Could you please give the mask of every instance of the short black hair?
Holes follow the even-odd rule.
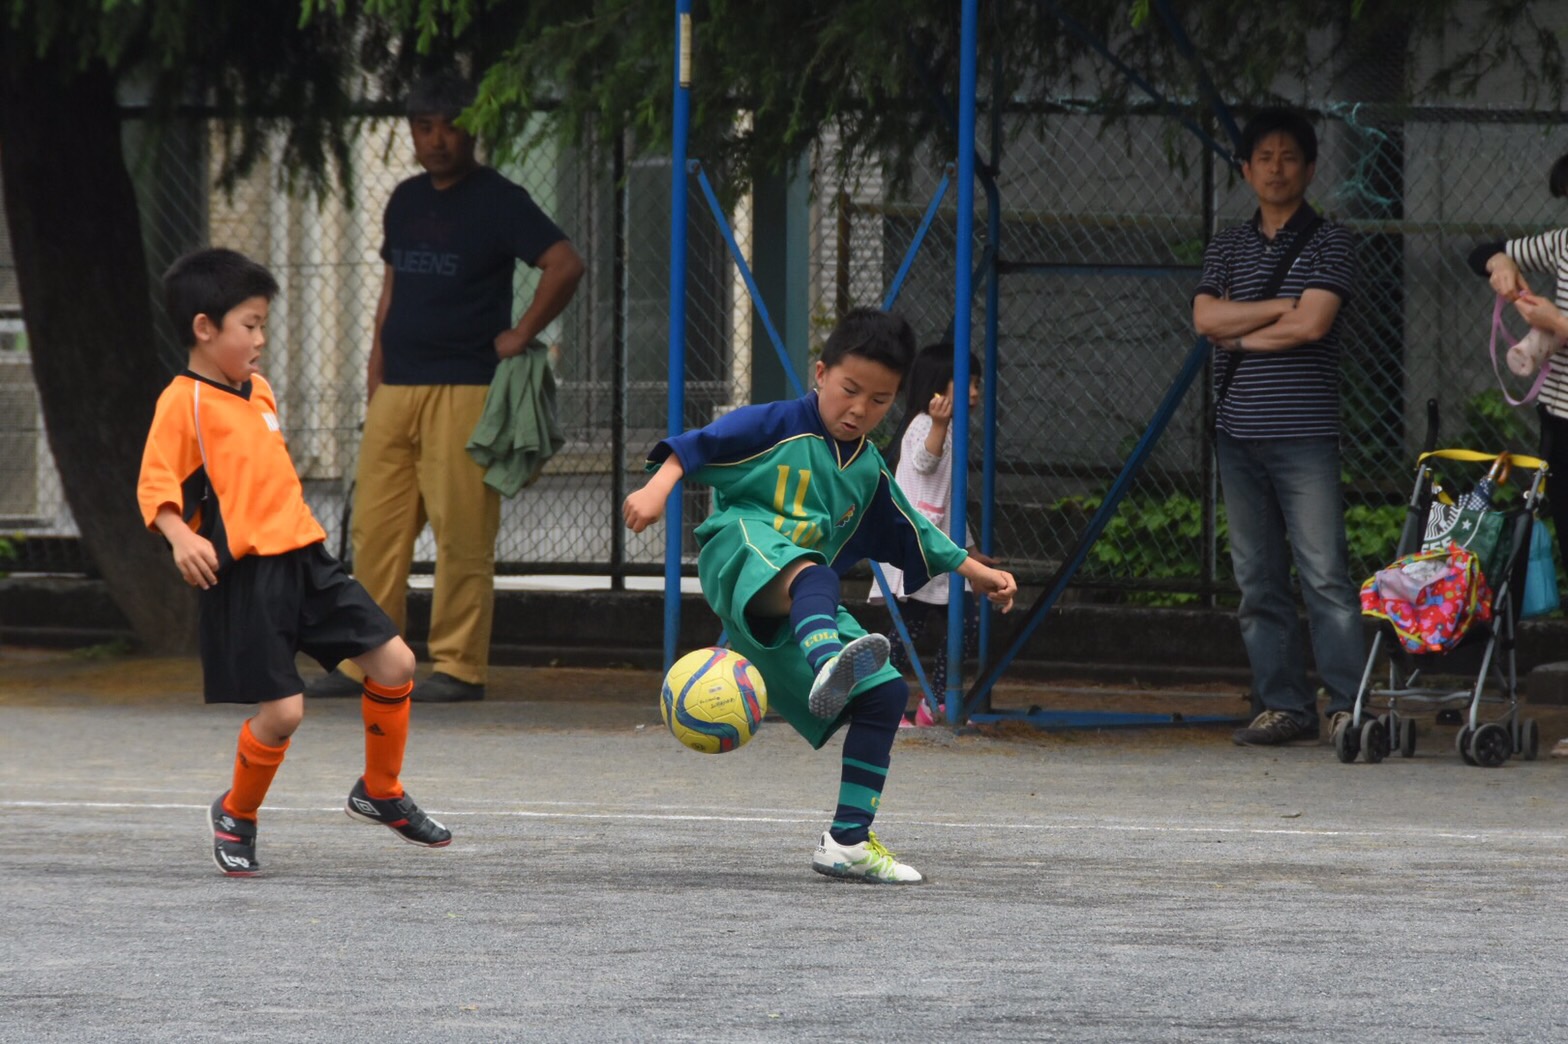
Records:
[[[1549,175],[1549,192],[1554,197],[1561,197],[1568,196],[1568,153],[1556,160],[1551,169]]]
[[[915,352],[915,337],[909,324],[900,316],[873,307],[857,307],[845,314],[830,335],[821,353],[821,361],[825,367],[833,368],[847,356],[854,355],[882,364],[903,378],[910,368]]]
[[[409,118],[434,115],[441,116],[451,121],[475,102],[476,90],[472,83],[461,75],[450,71],[442,71],[422,77],[411,88],[406,100],[406,113]]]
[[[172,264],[163,276],[166,311],[184,345],[192,348],[195,343],[194,322],[197,316],[204,315],[220,327],[227,313],[245,301],[259,296],[270,301],[280,292],[276,280],[266,268],[236,251],[222,248],[204,248],[183,255]]]
[[[1310,121],[1305,114],[1297,110],[1280,107],[1262,109],[1251,117],[1242,130],[1236,158],[1242,163],[1249,163],[1259,143],[1264,139],[1276,133],[1284,133],[1294,140],[1307,164],[1315,163],[1318,153],[1318,145],[1316,133]]]

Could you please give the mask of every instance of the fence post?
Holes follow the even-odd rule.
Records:
[[[977,63],[977,0],[962,0],[958,116],[958,167],[955,275],[954,350],[952,446],[953,450],[950,531],[955,543],[965,546],[969,437],[969,359],[972,329],[972,283],[975,187],[975,102]],[[963,581],[950,575],[948,607],[948,661],[947,690],[944,696],[948,724],[958,724],[961,707],[964,627]]]
[[[669,309],[667,431],[672,438],[684,430],[687,221],[687,144],[689,132],[692,26],[692,0],[676,0],[673,125],[672,130]],[[668,499],[665,516],[664,668],[667,672],[676,658],[680,621],[683,540],[682,511],[683,483],[678,483]]]

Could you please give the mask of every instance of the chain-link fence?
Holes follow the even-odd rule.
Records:
[[[980,207],[994,188],[998,234],[978,215],[976,259],[992,248],[998,261],[996,549],[1026,581],[1048,576],[1079,534],[1194,342],[1189,313],[1203,247],[1212,230],[1250,217],[1252,193],[1167,114],[1103,117],[1083,107],[1010,114]],[[1355,571],[1375,569],[1391,552],[1429,397],[1441,401],[1449,443],[1533,451],[1534,419],[1502,405],[1485,351],[1490,289],[1464,265],[1473,243],[1545,230],[1564,216],[1545,191],[1545,171],[1567,144],[1555,114],[1450,109],[1382,110],[1344,106],[1323,113],[1312,203],[1359,234],[1360,287],[1344,316],[1345,462]],[[570,307],[548,333],[568,443],[536,485],[505,503],[498,556],[501,572],[658,573],[664,545],[657,530],[630,536],[619,523],[619,499],[639,482],[642,455],[666,430],[670,159],[544,148],[504,172],[525,186],[579,247],[590,267]],[[269,265],[282,283],[263,369],[279,391],[285,428],[310,500],[337,551],[346,551],[345,494],[353,473],[374,310],[382,279],[380,214],[396,182],[416,172],[404,120],[368,118],[358,132],[353,203],[289,196],[266,165],[229,195],[212,188],[216,131],[205,122],[128,136],[153,272],[198,243],[232,245]],[[1207,389],[1195,386],[1082,574],[1083,587],[1134,590],[1144,599],[1202,596],[1231,589],[1204,419]],[[942,158],[917,166],[914,182],[894,192],[872,167],[841,178],[825,141],[811,173],[807,244],[809,341],[818,345],[844,308],[881,302],[944,172]],[[686,425],[700,424],[752,397],[757,364],[774,351],[757,329],[737,268],[700,192],[690,184]],[[31,386],[9,258],[0,254],[0,529],[33,537],[71,537],[75,530],[54,478]],[[925,344],[950,335],[957,194],[949,190],[896,304]],[[782,229],[761,227],[749,196],[727,213],[743,255]],[[973,350],[981,355],[987,322],[984,278],[977,279]],[[706,507],[703,490],[689,490],[685,524],[693,527]],[[170,331],[164,331],[171,373],[184,363]],[[532,272],[519,269],[519,309],[532,293]],[[427,533],[415,559],[434,558]]]
[[[991,244],[985,213],[977,215],[977,259],[993,244],[998,258],[995,552],[1030,580],[1050,575],[1077,538],[1149,421],[1192,344],[1191,299],[1211,232],[1251,218],[1256,198],[1226,164],[1163,114],[1104,119],[1090,111],[1063,109],[1009,120],[992,186],[999,201],[999,233]],[[1568,143],[1555,113],[1336,106],[1320,114],[1320,153],[1309,200],[1357,233],[1358,287],[1344,313],[1343,458],[1354,575],[1366,575],[1387,562],[1397,541],[1431,398],[1440,403],[1443,444],[1534,453],[1536,428],[1529,410],[1506,406],[1486,352],[1492,291],[1465,264],[1476,243],[1535,233],[1562,221],[1561,207],[1546,191],[1546,171]],[[1079,577],[1078,587],[1133,589],[1142,601],[1180,601],[1233,591],[1207,426],[1207,382],[1192,389]],[[926,337],[951,329],[955,214],[949,199],[897,305]],[[874,265],[889,277],[940,174],[933,166],[898,198],[853,200],[853,224],[877,220],[882,239],[864,250],[874,261],[851,265],[850,283]],[[987,318],[983,279],[977,278],[972,348],[981,356]]]

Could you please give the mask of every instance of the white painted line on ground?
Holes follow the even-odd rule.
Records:
[[[1193,825],[1091,822],[1069,819],[1058,822],[978,821],[887,816],[883,821],[904,828],[912,827],[974,831],[1086,832],[1194,835],[1289,836],[1332,838],[1379,838],[1394,835],[1411,838],[1489,843],[1501,840],[1568,843],[1568,832],[1517,829],[1505,830],[1449,831],[1402,827],[1367,829]],[[620,812],[596,811],[542,811],[514,808],[477,810],[427,809],[430,814],[442,817],[507,817],[520,819],[759,823],[793,824],[821,822],[823,811],[778,810],[778,814],[710,813],[694,809],[679,811],[683,806],[663,806],[667,811]],[[209,805],[188,803],[0,800],[0,809],[205,810]],[[341,813],[342,805],[319,807],[266,805],[265,813]],[[576,807],[567,802],[529,802],[535,804]]]

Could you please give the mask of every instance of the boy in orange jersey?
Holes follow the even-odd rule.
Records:
[[[241,726],[231,788],[214,801],[209,811],[215,864],[227,876],[256,876],[256,815],[304,712],[303,683],[295,667],[296,652],[305,651],[329,670],[344,658],[366,672],[361,705],[366,747],[365,772],[348,794],[346,813],[357,820],[387,826],[411,843],[434,848],[450,844],[450,832],[419,809],[399,782],[406,741],[415,658],[386,614],[324,548],[325,533],[310,512],[278,424],[274,392],[257,370],[269,308],[279,286],[266,269],[232,250],[202,249],[178,259],[164,276],[167,311],[189,350],[189,365],[160,395],[144,452],[137,493],[144,521],[167,539],[182,577],[200,590],[200,646],[206,703],[257,703],[257,713]]]

